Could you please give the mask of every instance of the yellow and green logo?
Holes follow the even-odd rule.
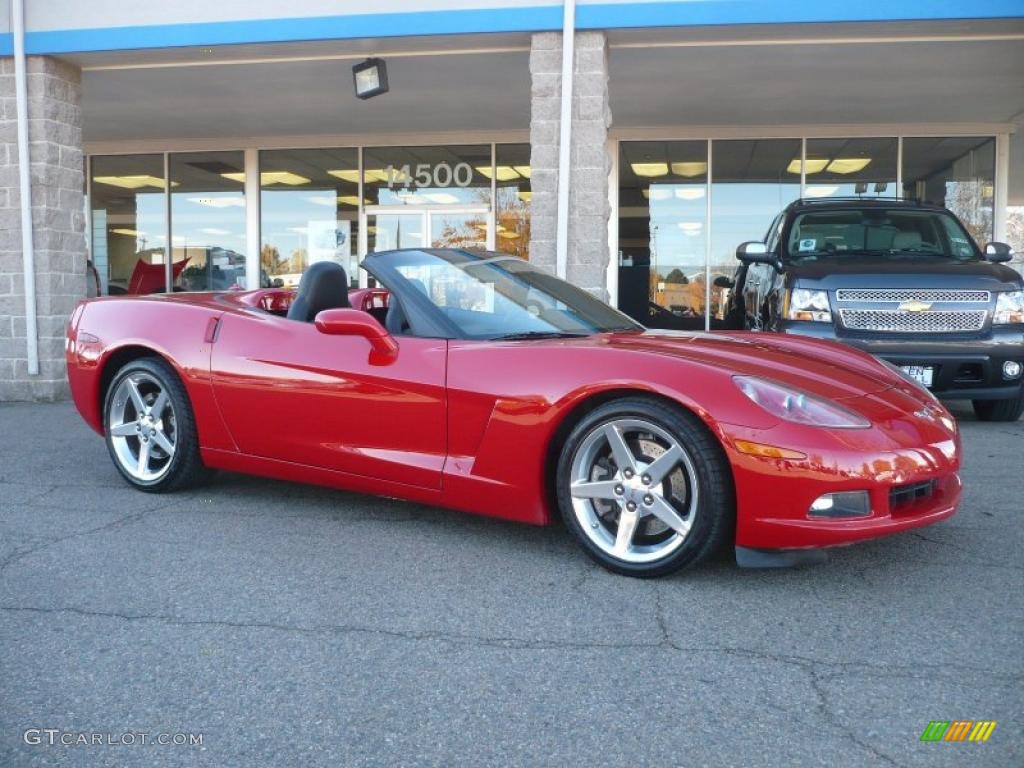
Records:
[[[920,740],[928,742],[943,741],[966,741],[983,742],[988,741],[998,721],[931,721],[925,729]]]

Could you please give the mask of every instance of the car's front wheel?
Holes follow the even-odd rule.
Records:
[[[649,577],[664,575],[705,559],[724,545],[732,533],[735,513],[732,477],[722,449],[708,429],[694,415],[652,398],[621,398],[598,407],[575,426],[562,448],[557,468],[556,494],[561,515],[588,555],[607,569],[630,576]]]
[[[1017,421],[1024,412],[1024,391],[1016,397],[1002,400],[973,400],[972,404],[976,415],[981,421],[996,422],[1010,422]]]
[[[119,472],[133,486],[146,492],[168,492],[186,487],[204,478],[207,473],[201,462],[194,416],[185,388],[171,366],[160,358],[141,358],[128,363],[117,372],[107,392],[104,407],[104,431],[109,452]]]

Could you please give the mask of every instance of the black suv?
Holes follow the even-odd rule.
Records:
[[[1003,243],[989,243],[983,253],[956,217],[943,206],[902,199],[801,199],[789,205],[774,221],[764,242],[744,242],[735,253],[740,261],[731,298],[731,318],[749,329],[791,333],[838,340],[859,347],[901,368],[903,372],[945,399],[970,399],[979,418],[989,421],[1018,420],[1024,408],[1024,282],[1017,271],[1001,263],[1011,260],[1012,250]]]

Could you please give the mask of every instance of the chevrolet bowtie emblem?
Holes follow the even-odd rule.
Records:
[[[899,305],[899,310],[913,312],[922,312],[931,308],[932,303],[914,299],[903,302]]]

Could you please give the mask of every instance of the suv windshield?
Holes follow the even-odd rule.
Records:
[[[820,257],[876,255],[945,257],[960,260],[979,259],[981,254],[955,217],[940,211],[874,207],[820,210],[798,214],[790,228],[784,256],[801,259]]]
[[[386,255],[387,264],[418,290],[457,327],[464,337],[476,339],[521,339],[586,335],[615,331],[643,331],[643,326],[584,291],[516,257],[494,253],[479,253],[457,250],[432,251],[397,251]]]

